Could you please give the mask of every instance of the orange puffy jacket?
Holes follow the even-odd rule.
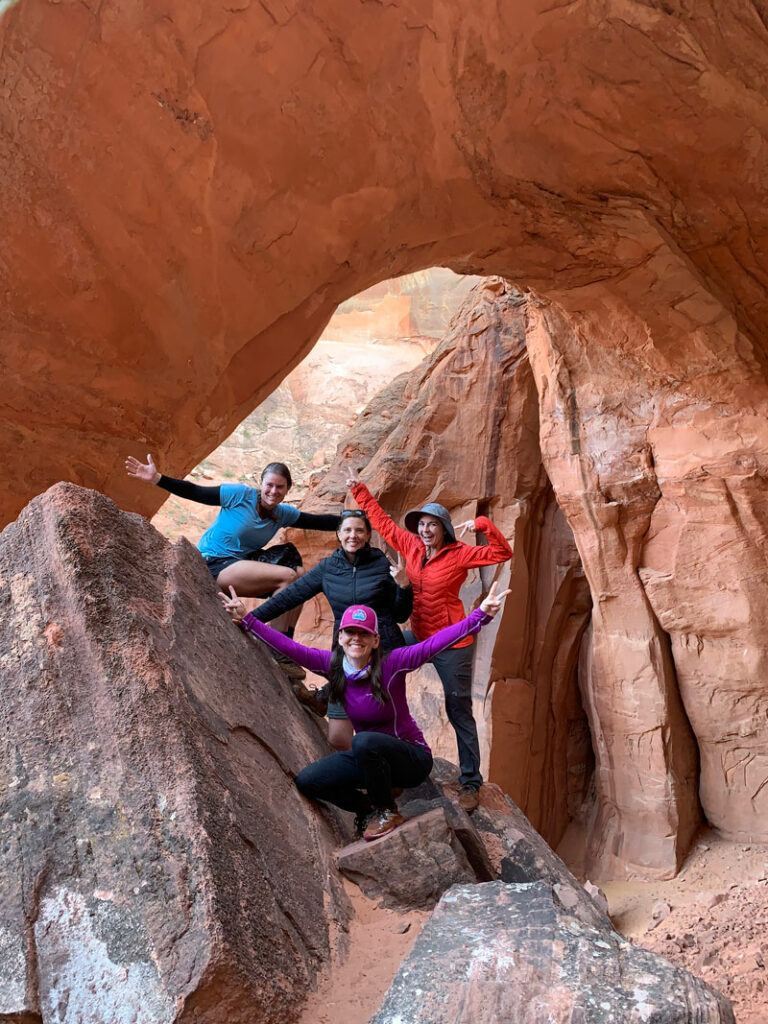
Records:
[[[418,641],[423,640],[447,626],[462,620],[466,614],[458,593],[470,568],[497,564],[512,558],[513,552],[502,533],[483,515],[474,520],[476,530],[485,533],[489,541],[488,546],[474,546],[457,541],[447,544],[427,560],[425,545],[418,536],[399,526],[384,512],[364,484],[358,483],[351,488],[351,492],[360,507],[366,512],[371,523],[384,540],[404,556],[408,575],[412,583],[414,594],[411,628]],[[473,637],[469,636],[456,643],[455,647],[467,646],[473,642]]]

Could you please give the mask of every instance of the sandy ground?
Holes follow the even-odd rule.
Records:
[[[601,886],[609,900],[609,911],[616,929],[633,941],[683,967],[726,995],[732,1002],[737,1024],[768,1024],[768,989],[766,985],[766,964],[768,960],[768,846],[729,843],[709,830],[701,833],[682,870],[676,878],[665,882],[636,882],[606,883]]]
[[[408,955],[415,940],[430,914],[425,911],[398,912],[377,908],[376,903],[366,898],[357,886],[345,879],[344,884],[352,903],[355,915],[350,927],[348,955],[343,962],[334,964],[326,976],[320,980],[317,991],[312,994],[297,1024],[366,1024],[378,1009],[403,959]]]
[[[731,998],[737,1024],[768,1024],[768,989],[765,985],[768,952],[768,846],[729,843],[709,831],[702,832],[679,876],[670,881],[601,883],[615,928],[628,938],[686,968]],[[378,908],[351,883],[345,882],[356,914],[350,928],[348,957],[332,965],[310,998],[297,1024],[366,1024],[379,1007],[400,964],[407,954],[430,914],[414,911],[404,914]]]

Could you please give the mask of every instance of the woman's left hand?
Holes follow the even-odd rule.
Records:
[[[497,593],[498,582],[493,582],[486,598],[481,602],[480,607],[489,617],[494,617],[502,607],[505,598],[512,590],[507,589],[500,593]]]
[[[465,522],[457,526],[456,530],[461,532],[457,535],[462,538],[465,533],[469,532],[473,534],[476,532],[475,521],[474,519],[470,519]]]
[[[402,554],[398,553],[396,563],[390,562],[390,574],[397,585],[402,588],[407,588],[411,584],[406,569],[406,564]]]
[[[243,602],[236,593],[234,587],[230,586],[230,598],[224,592],[219,592],[219,596],[225,609],[235,624],[240,624],[247,612]]]

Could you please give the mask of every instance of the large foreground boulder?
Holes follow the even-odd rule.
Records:
[[[0,1019],[48,1024],[173,1024],[184,1021],[236,1024],[294,1021],[297,1007],[330,949],[329,917],[342,927],[350,912],[330,855],[338,841],[332,817],[319,817],[296,792],[292,776],[310,760],[329,751],[320,728],[296,705],[285,680],[263,652],[232,625],[218,605],[214,585],[199,555],[186,541],[172,547],[141,517],[123,513],[101,494],[59,484],[32,502],[0,536],[0,645],[3,685],[0,739]]]
[[[544,882],[508,884],[491,881],[480,886],[455,886],[444,896],[397,975],[379,1012],[372,1019],[371,1024],[493,1024],[504,1022],[519,1024],[700,1024],[735,1024],[728,1000],[688,973],[622,939],[606,921],[603,927],[588,924],[563,906],[552,888]]]

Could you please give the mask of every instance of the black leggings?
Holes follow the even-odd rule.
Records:
[[[409,788],[419,785],[430,773],[432,766],[432,755],[426,748],[385,734],[374,732],[359,732],[353,737],[351,750],[332,754],[309,765],[299,773],[295,781],[300,792],[310,799],[322,800],[359,815],[368,814],[372,809],[381,810],[394,806],[392,787]]]

